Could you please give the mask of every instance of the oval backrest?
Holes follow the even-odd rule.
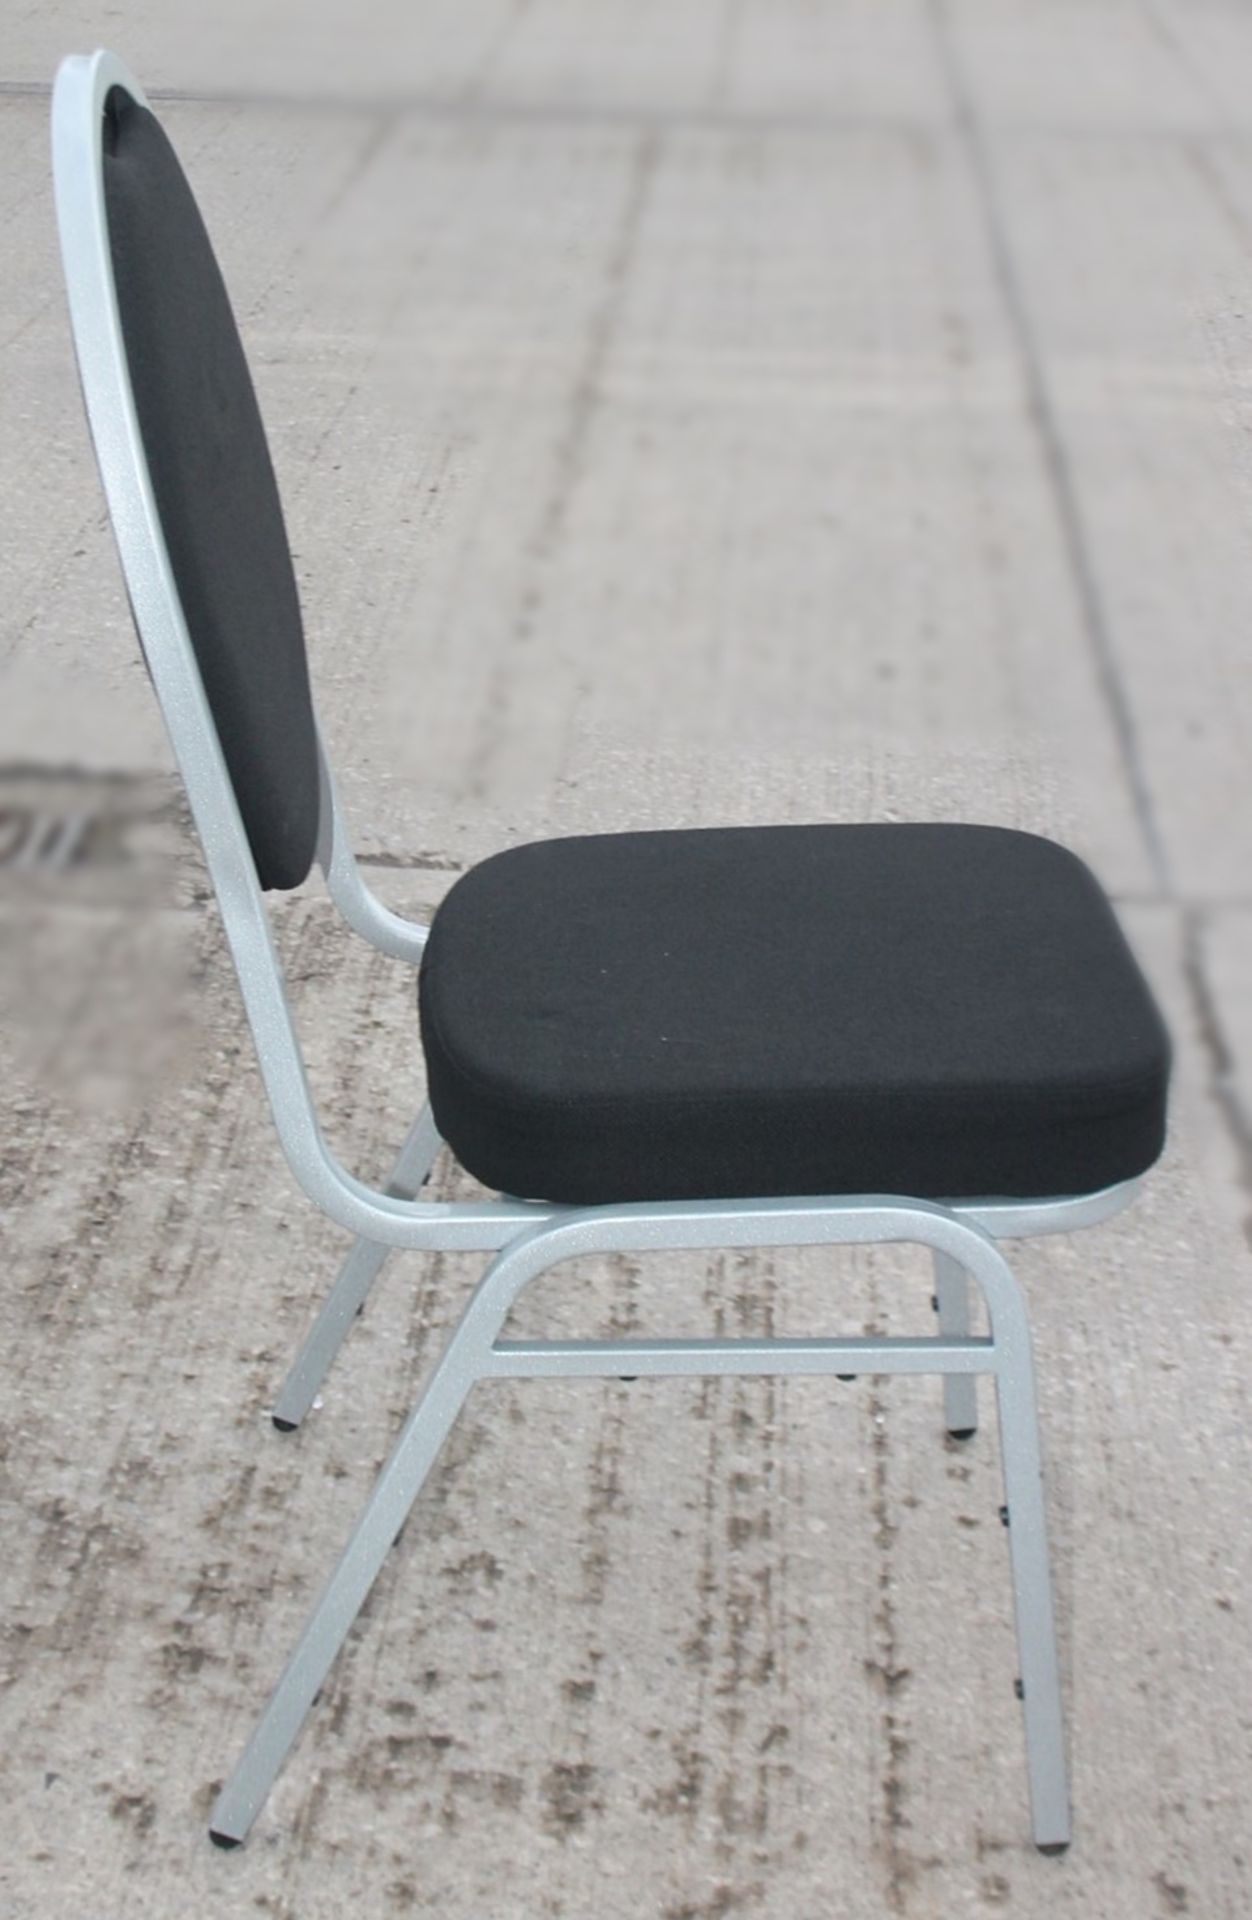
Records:
[[[299,601],[278,491],[253,385],[224,283],[198,207],[172,146],[153,113],[116,84],[108,93],[101,130],[108,244],[134,402],[163,534],[186,625],[262,888],[291,888],[305,880],[315,854],[319,809],[318,751]]]

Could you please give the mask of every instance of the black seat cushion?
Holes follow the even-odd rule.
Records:
[[[220,271],[189,185],[158,121],[120,88],[113,88],[105,107],[103,176],[112,266],[136,411],[174,579],[262,887],[291,888],[307,877],[315,849],[319,802],[317,748],[299,603],[277,488],[254,391]]]
[[[643,833],[555,840],[507,851],[468,872],[435,915],[420,974],[421,1026],[434,1119],[461,1163],[488,1186],[514,1195],[580,1204],[677,1198],[886,1193],[932,1198],[1057,1196],[1094,1190],[1143,1172],[1163,1146],[1169,1045],[1160,1017],[1099,884],[1071,852],[1033,835],[975,825],[839,825]]]

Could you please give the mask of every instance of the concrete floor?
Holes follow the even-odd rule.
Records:
[[[0,56],[4,700],[0,709],[0,853],[32,820],[87,820],[75,868],[52,877],[1,867],[7,956],[4,1339],[0,1912],[17,1916],[656,1916],[656,1920],[981,1915],[1238,1920],[1252,1909],[1248,1356],[1252,1195],[1252,416],[1252,15],[1220,0],[625,0],[256,6],[79,8],[53,0],[8,18]],[[418,913],[487,850],[541,833],[659,823],[964,816],[1066,837],[1105,878],[1168,1011],[1179,1049],[1172,1146],[1134,1214],[1089,1234],[1020,1250],[1036,1323],[1077,1813],[1077,1844],[1061,1863],[1030,1847],[994,1437],[944,1445],[934,1382],[521,1385],[479,1390],[246,1850],[223,1856],[203,1836],[211,1800],[477,1268],[469,1257],[396,1260],[301,1435],[280,1439],[266,1409],[340,1249],[281,1168],[213,913],[170,800],[169,759],[126,614],[81,417],[58,278],[47,157],[47,84],[58,57],[106,38],[152,88],[209,217],[250,349],[287,503],[322,711],[378,890]],[[924,1328],[929,1278],[913,1253],[581,1263],[537,1284],[516,1317],[523,1331]],[[411,979],[346,938],[313,886],[274,913],[317,1085],[344,1155],[378,1173],[422,1091]]]

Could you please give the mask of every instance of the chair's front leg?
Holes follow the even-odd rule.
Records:
[[[1001,1294],[992,1309],[996,1345],[999,1350],[996,1381],[1011,1562],[1034,1839],[1043,1852],[1062,1852],[1070,1843],[1071,1829],[1062,1704],[1049,1561],[1032,1346],[1025,1306],[1013,1282],[1013,1298]]]
[[[353,1242],[335,1282],[284,1381],[271,1416],[281,1432],[296,1428],[308,1411],[356,1315],[361,1311],[371,1288],[391,1249],[361,1236]],[[428,1104],[422,1107],[401,1148],[385,1190],[392,1197],[415,1199],[429,1174],[442,1144]]]
[[[947,1254],[935,1249],[933,1256],[936,1310],[940,1337],[967,1336],[970,1330],[969,1283],[964,1266]],[[967,1440],[973,1437],[978,1425],[977,1381],[973,1374],[955,1375],[944,1375],[944,1405],[946,1430],[953,1439]]]

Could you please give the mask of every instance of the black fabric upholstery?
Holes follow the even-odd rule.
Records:
[[[105,124],[104,188],[113,269],[137,414],[175,581],[262,886],[292,888],[307,876],[315,850],[319,796],[316,741],[299,604],[277,488],[254,391],[225,288],[204,225],[173,149],[154,116],[115,87],[108,98]]]
[[[881,1192],[933,1198],[1054,1196],[1094,1190],[1144,1171],[1163,1146],[1170,1047],[1158,1013],[1103,893],[1086,867],[1064,848],[1031,835],[981,826],[843,825],[605,835],[524,846],[489,859],[457,882],[435,917],[419,977],[421,1024],[434,1119],[460,1161],[488,1186],[520,1196],[583,1204],[675,1198]]]

